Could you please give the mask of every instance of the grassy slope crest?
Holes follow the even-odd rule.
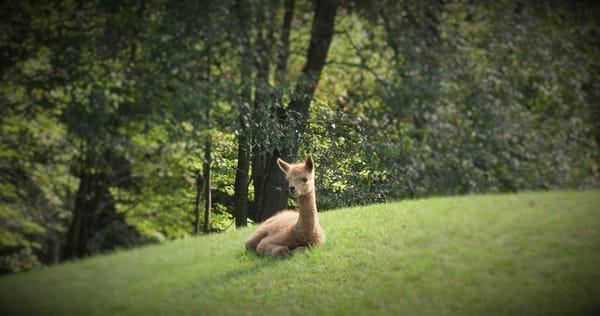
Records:
[[[243,241],[253,228],[134,249],[14,275],[0,277],[0,315],[47,314],[229,314],[402,314],[483,314],[506,315],[593,314],[600,310],[600,190],[580,192],[550,192],[434,198],[342,209],[321,214],[321,221],[328,234],[327,244],[285,260],[259,258],[243,250]]]

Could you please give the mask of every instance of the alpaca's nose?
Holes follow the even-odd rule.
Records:
[[[292,194],[294,194],[295,190],[295,187],[294,186],[290,186],[289,188],[289,192]]]

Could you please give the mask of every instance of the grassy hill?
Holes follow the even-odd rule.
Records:
[[[437,198],[342,209],[321,214],[321,221],[328,234],[328,242],[323,246],[284,260],[259,258],[243,250],[243,242],[253,228],[244,229],[224,234],[178,241],[111,254],[20,274],[0,277],[0,315],[40,315],[44,314],[99,315],[126,314],[136,315],[257,314],[371,314],[540,315],[597,314],[600,310],[600,191],[582,192],[555,192]]]

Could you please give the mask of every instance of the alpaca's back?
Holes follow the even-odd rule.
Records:
[[[270,233],[274,233],[286,230],[290,230],[296,223],[299,215],[298,212],[290,210],[285,210],[276,214],[263,223],[259,229],[264,226],[264,228]]]

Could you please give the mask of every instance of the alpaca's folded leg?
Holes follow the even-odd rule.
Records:
[[[272,238],[268,237],[270,238],[265,238],[261,240],[260,241],[256,247],[256,253],[259,255],[268,255],[270,252],[270,248],[272,244]]]
[[[260,242],[256,248],[256,252],[260,255],[267,256],[278,256],[280,257],[287,256],[291,253],[288,247],[277,243],[271,238],[265,238]]]
[[[245,245],[246,249],[254,251],[256,251],[259,244],[268,234],[268,232],[266,231],[256,231],[254,234],[245,241]]]
[[[295,252],[303,252],[307,250],[309,248],[305,246],[300,246],[294,249]]]
[[[275,245],[271,248],[270,253],[270,255],[274,257],[286,257],[290,255],[291,253],[289,248],[285,246],[279,245]]]

